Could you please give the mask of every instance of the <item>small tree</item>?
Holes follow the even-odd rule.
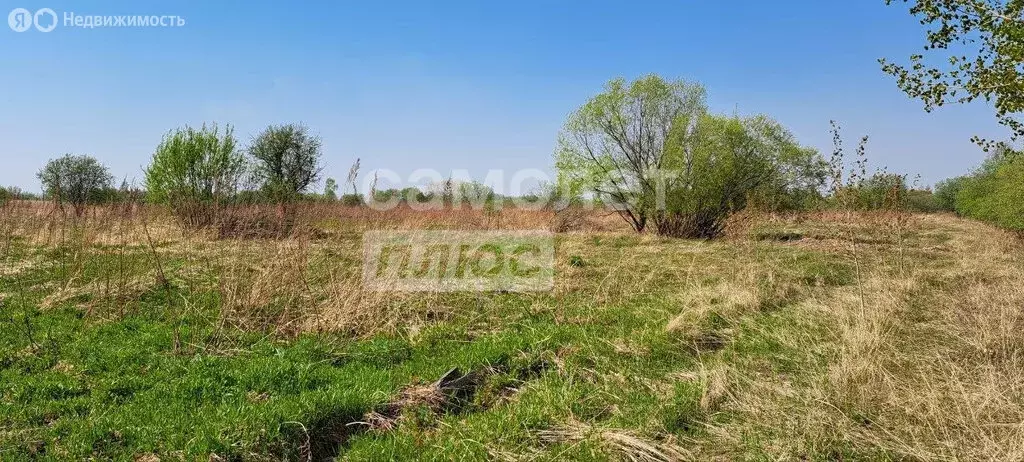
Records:
[[[255,162],[255,170],[258,180],[262,182],[262,188],[270,197],[283,206],[297,198],[319,179],[321,168],[319,164],[321,155],[321,141],[319,137],[310,134],[308,128],[301,125],[290,124],[268,127],[253,140],[248,150]]]
[[[237,148],[237,143],[230,125],[221,133],[215,124],[197,129],[187,126],[168,133],[158,146],[151,162],[145,173],[148,198],[151,202],[167,204],[186,227],[195,229],[211,225],[215,220],[217,211],[226,204],[237,189],[241,176],[245,169],[245,159]]]
[[[113,178],[109,173],[107,168],[94,158],[89,156],[67,154],[62,157],[50,160],[46,165],[37,175],[42,184],[44,192],[61,206],[66,203],[72,206],[77,217],[81,216],[85,211],[88,204],[96,202],[104,189],[110,188]]]
[[[0,206],[4,206],[11,201],[17,199],[20,194],[20,190],[16,187],[0,187]]]
[[[338,189],[338,185],[335,179],[331,178],[327,178],[325,183],[324,198],[326,200],[332,202],[336,201],[338,197],[337,194]]]

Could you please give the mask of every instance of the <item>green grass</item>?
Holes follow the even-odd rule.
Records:
[[[620,432],[666,447],[697,447],[713,438],[708,426],[729,426],[748,417],[721,404],[745,385],[733,379],[716,395],[714,371],[727,366],[739,377],[765,377],[797,384],[812,382],[823,374],[833,353],[826,344],[836,333],[791,308],[857,282],[853,262],[844,254],[795,245],[815,230],[799,230],[800,239],[770,237],[798,233],[788,230],[725,242],[679,241],[625,235],[559,237],[558,284],[553,292],[534,294],[452,294],[428,300],[447,309],[435,317],[408,316],[423,321],[364,335],[331,331],[282,335],[267,331],[248,331],[223,323],[218,279],[224,268],[172,245],[158,249],[170,284],[145,283],[133,290],[105,295],[94,288],[115,285],[126,274],[153,270],[152,255],[148,248],[90,247],[79,253],[13,242],[3,260],[6,267],[35,258],[33,266],[0,275],[0,460],[132,459],[149,454],[170,459],[276,460],[336,456],[348,459],[484,460],[515,453],[545,460],[614,460],[625,456],[595,434],[562,441],[544,437],[547,430],[576,426]],[[452,368],[480,373],[481,378],[465,399],[439,412],[427,406],[404,408],[395,429],[372,428],[362,423],[369,412],[382,410],[408,387],[431,383]],[[879,454],[841,439],[815,441],[799,453],[814,459]],[[736,438],[734,450],[754,459],[772,455],[763,444],[776,437],[762,425]],[[357,234],[314,244],[315,253],[351,265]],[[701,299],[707,287],[743,287],[757,295],[753,305],[734,306],[720,296]],[[709,307],[698,321],[698,335],[665,327],[693,303]],[[43,301],[62,287],[94,287],[47,307]],[[812,338],[823,339],[819,349],[801,347]],[[410,304],[410,310],[437,308]]]

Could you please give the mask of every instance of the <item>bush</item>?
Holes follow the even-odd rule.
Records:
[[[4,206],[9,202],[15,199],[17,196],[11,189],[13,188],[0,187],[0,206]]]
[[[969,179],[966,175],[954,178],[945,180],[937,183],[934,194],[934,196],[941,210],[946,211],[956,211],[956,199],[965,184]]]
[[[953,210],[945,208],[939,197],[934,194],[931,190],[926,190],[912,189],[907,192],[906,201],[907,209],[914,212],[932,213]]]
[[[364,204],[363,196],[359,194],[343,194],[340,199],[343,205],[350,206],[360,206]]]
[[[808,207],[821,195],[817,192],[827,176],[828,166],[815,150],[801,147],[790,132],[777,123],[765,117],[742,118],[713,115],[707,111],[704,88],[698,84],[681,81],[667,81],[653,75],[628,82],[621,78],[608,82],[603,93],[594,97],[569,117],[560,135],[556,159],[560,185],[573,197],[590,193],[596,201],[608,203],[636,232],[643,232],[652,222],[658,234],[679,237],[714,237],[721,233],[727,217],[751,204],[774,210]]]
[[[972,175],[962,181],[955,202],[956,211],[961,215],[989,222],[1005,228],[1017,231],[1024,231],[1024,156],[1010,151],[992,157]]]
[[[236,191],[241,177],[245,169],[245,159],[237,148],[237,142],[229,125],[222,134],[215,124],[209,127],[205,125],[198,129],[187,127],[168,133],[157,147],[150,165],[145,171],[148,200],[154,203],[167,204],[185,227],[194,229],[209,226],[215,221],[218,211],[226,205]]]
[[[76,216],[82,216],[88,204],[101,202],[103,198],[103,190],[110,189],[113,178],[109,173],[107,168],[94,158],[89,156],[68,154],[62,157],[50,160],[46,165],[37,175],[41,182],[46,195],[62,205],[69,204],[73,207]]]
[[[905,208],[907,201],[909,190],[906,184],[906,176],[897,174],[882,172],[877,172],[855,187],[856,201],[856,208],[860,210],[893,210]]]
[[[658,234],[679,237],[711,238],[721,234],[728,216],[756,202],[769,209],[779,209],[802,206],[801,202],[811,202],[826,177],[826,165],[815,150],[799,146],[789,132],[779,124],[765,117],[743,119],[710,115],[703,115],[692,129],[684,127],[670,138],[663,167],[672,175],[666,181],[664,208],[653,213]]]

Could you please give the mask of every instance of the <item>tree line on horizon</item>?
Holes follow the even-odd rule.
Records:
[[[826,159],[815,149],[800,145],[791,132],[768,116],[741,117],[708,112],[704,87],[694,82],[670,81],[651,74],[631,82],[620,79],[610,81],[603,92],[590,99],[569,117],[559,137],[554,159],[559,179],[528,199],[536,200],[546,195],[568,198],[564,203],[612,208],[637,232],[648,230],[667,236],[710,238],[720,233],[728,216],[748,208],[777,212],[814,210],[838,207],[861,210],[904,207],[920,211],[936,211],[944,208],[928,189],[909,188],[906,176],[881,171],[868,175],[863,142],[853,169],[846,175],[838,127],[833,128],[837,145],[831,159]],[[155,149],[140,188],[124,183],[117,189],[108,169],[91,156],[69,154],[49,161],[38,174],[46,198],[69,207],[79,216],[92,204],[131,201],[167,206],[186,228],[197,229],[213,225],[220,209],[236,204],[276,204],[279,218],[292,218],[298,203],[313,201],[337,201],[357,207],[368,200],[357,192],[358,159],[350,171],[345,185],[352,189],[340,195],[338,182],[328,177],[323,194],[309,191],[323,176],[321,139],[303,125],[291,124],[267,127],[242,148],[231,127],[210,124],[199,127],[181,127],[166,134]],[[425,190],[417,188],[371,190],[372,200],[425,202],[439,198],[448,206],[453,197],[482,197],[487,204],[506,199],[481,183],[446,181]]]

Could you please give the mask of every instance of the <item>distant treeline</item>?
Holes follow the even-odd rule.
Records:
[[[267,234],[282,235],[291,230],[298,203],[336,203],[351,206],[471,207],[488,211],[522,204],[602,208],[619,214],[637,233],[648,229],[665,236],[711,238],[721,233],[729,216],[743,210],[786,212],[830,210],[934,212],[949,211],[1017,230],[1024,230],[1024,157],[1005,146],[973,173],[939,183],[935,192],[902,174],[868,169],[867,137],[862,138],[852,158],[845,158],[839,126],[833,123],[833,153],[827,160],[818,150],[801,145],[790,131],[768,116],[744,117],[709,112],[704,88],[697,83],[665,80],[652,74],[631,82],[617,78],[570,116],[559,136],[554,159],[558,180],[524,196],[508,197],[481,183],[451,179],[436,181],[423,188],[377,189],[376,176],[366,192],[356,187],[361,165],[357,158],[343,183],[326,177],[322,193],[310,189],[322,179],[321,139],[302,125],[269,126],[243,147],[229,126],[182,127],[167,133],[155,149],[141,185],[123,183],[117,188],[107,167],[94,157],[69,154],[50,160],[38,174],[44,194],[27,194],[15,188],[0,188],[0,204],[16,199],[48,199],[81,216],[90,204],[143,203],[165,206],[188,228],[220,227],[226,234],[243,225],[233,205],[273,205],[271,214],[245,218],[264,227]]]

